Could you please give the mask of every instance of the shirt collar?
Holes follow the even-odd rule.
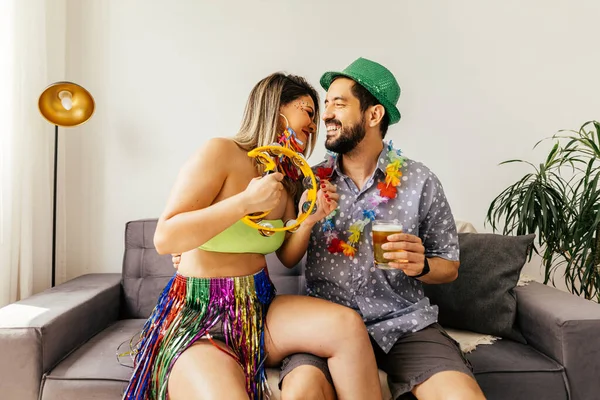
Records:
[[[388,143],[384,142],[383,143],[383,148],[378,157],[378,160],[376,169],[380,170],[384,175],[386,172],[386,168],[389,162],[387,159],[388,147]]]

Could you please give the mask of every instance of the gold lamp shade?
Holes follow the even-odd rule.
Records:
[[[74,83],[65,81],[53,83],[44,90],[40,96],[38,102],[38,107],[43,117],[52,124],[63,127],[72,127],[80,125],[86,122],[93,114],[95,110],[95,103],[93,98],[89,92],[81,86]]]

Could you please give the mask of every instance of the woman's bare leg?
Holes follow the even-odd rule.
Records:
[[[169,400],[190,400],[217,399],[248,400],[249,396],[246,391],[246,379],[242,369],[235,359],[217,348],[206,340],[201,340],[184,351],[175,363],[169,377],[168,384]],[[227,349],[224,343],[217,342],[222,348]]]
[[[327,301],[306,296],[279,295],[271,304],[267,316],[265,342],[268,365],[278,365],[284,357],[294,353],[309,353],[322,357],[328,358],[328,364],[339,400],[361,399],[368,400],[381,399],[381,390],[376,362],[366,328],[360,316],[352,309]]]

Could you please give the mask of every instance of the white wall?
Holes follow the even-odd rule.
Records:
[[[600,90],[597,16],[600,12],[600,2],[593,0],[550,1],[546,0],[487,2],[475,0],[435,1],[219,1],[160,1],[122,0],[86,2],[67,0],[67,78],[85,86],[97,100],[97,112],[88,123],[66,135],[67,278],[90,272],[119,271],[121,267],[124,223],[133,219],[158,217],[180,166],[193,151],[213,136],[230,136],[236,132],[249,90],[258,80],[279,69],[306,76],[316,87],[323,71],[342,68],[361,55],[381,62],[395,73],[403,90],[399,105],[403,118],[388,134],[407,156],[425,162],[442,180],[456,217],[473,223],[479,231],[490,231],[483,223],[487,208],[494,196],[524,173],[519,167],[498,167],[498,163],[511,157],[542,161],[530,150],[537,141],[564,128],[578,128],[584,121],[600,118]],[[321,134],[320,148],[310,160],[316,163],[324,155]]]

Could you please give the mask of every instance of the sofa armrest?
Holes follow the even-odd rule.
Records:
[[[600,341],[597,336],[600,331],[600,305],[571,294],[537,282],[532,282],[528,285],[516,288],[518,315],[518,321],[521,331],[530,345],[557,361],[565,368],[573,400],[584,400],[595,398],[600,390],[598,379],[600,375]]]
[[[18,302],[6,306],[0,309],[0,388],[2,398],[11,399],[37,400],[42,376],[67,355],[118,318],[120,297],[121,274],[91,274],[79,277]]]

